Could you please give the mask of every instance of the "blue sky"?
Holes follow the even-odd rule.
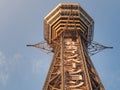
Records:
[[[120,35],[120,29],[119,31],[120,25],[120,0],[66,0],[14,0],[0,0],[0,90],[42,90],[42,87],[44,83],[50,63],[52,59],[52,57],[40,51],[39,49],[31,48],[26,47],[26,44],[34,44],[44,40],[43,35],[43,19],[55,6],[61,2],[78,2],[88,13],[94,20],[95,24],[94,33],[94,41],[96,41],[104,45],[112,46],[115,48],[110,50],[105,50],[93,56],[92,55],[92,60],[101,79],[106,90],[120,90],[120,69],[119,71],[120,65],[120,39],[119,41]]]

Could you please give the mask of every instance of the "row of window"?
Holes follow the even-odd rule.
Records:
[[[64,9],[79,9],[80,8],[79,5],[62,5],[61,8]]]

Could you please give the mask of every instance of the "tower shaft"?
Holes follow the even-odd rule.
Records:
[[[61,3],[47,15],[44,19],[44,37],[47,42],[52,49],[53,47],[53,50],[52,50],[54,54],[52,62],[44,85],[43,90],[104,90],[104,88],[93,65],[91,60],[88,54],[88,47],[91,43],[93,39],[93,34],[94,22],[92,18],[82,9],[78,3]]]
[[[53,59],[50,66],[47,76],[47,77],[42,90],[105,90],[97,73],[90,58],[90,55],[93,55],[104,49],[108,48],[112,48],[113,47],[108,47],[95,42],[93,42],[94,20],[93,22],[93,20],[81,7],[78,3],[60,3],[57,7],[50,12],[44,19],[44,36],[45,42],[41,42],[33,45],[26,45],[28,46],[32,46],[40,49],[47,53],[53,52]]]
[[[54,55],[49,71],[44,85],[43,90],[104,90],[104,88],[93,65],[91,60],[88,54],[87,47],[87,46],[83,38],[79,35],[79,31],[73,30],[75,31],[66,31],[61,34],[55,42],[59,43],[59,45],[56,45],[55,48]]]

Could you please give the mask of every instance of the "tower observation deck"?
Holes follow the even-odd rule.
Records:
[[[44,37],[47,42],[48,45],[52,48],[52,52],[54,53],[53,59],[48,72],[47,77],[44,84],[43,89],[44,90],[104,90],[104,88],[98,75],[94,67],[89,55],[88,50],[88,46],[92,43],[93,39],[94,26],[94,22],[92,18],[84,11],[78,3],[60,3],[57,7],[52,10],[44,19]]]

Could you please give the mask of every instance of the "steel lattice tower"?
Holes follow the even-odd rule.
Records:
[[[53,50],[54,55],[48,74],[44,85],[43,90],[104,90],[104,88],[93,65],[89,56],[88,51],[88,46],[91,42],[93,39],[93,30],[94,22],[92,18],[81,8],[79,4],[75,3],[61,3],[52,11],[44,18],[44,33],[45,39],[50,46]]]
[[[44,37],[46,41],[47,42],[43,42],[33,45],[26,45],[29,46],[33,46],[41,49],[48,52],[53,52],[54,56],[48,72],[46,80],[43,87],[43,90],[104,90],[104,88],[98,75],[96,71],[90,58],[90,56],[95,54],[100,51],[106,48],[113,48],[111,47],[107,47],[95,42],[93,42],[94,22],[92,18],[84,11],[78,3],[60,3],[57,7],[50,12],[44,19]]]

